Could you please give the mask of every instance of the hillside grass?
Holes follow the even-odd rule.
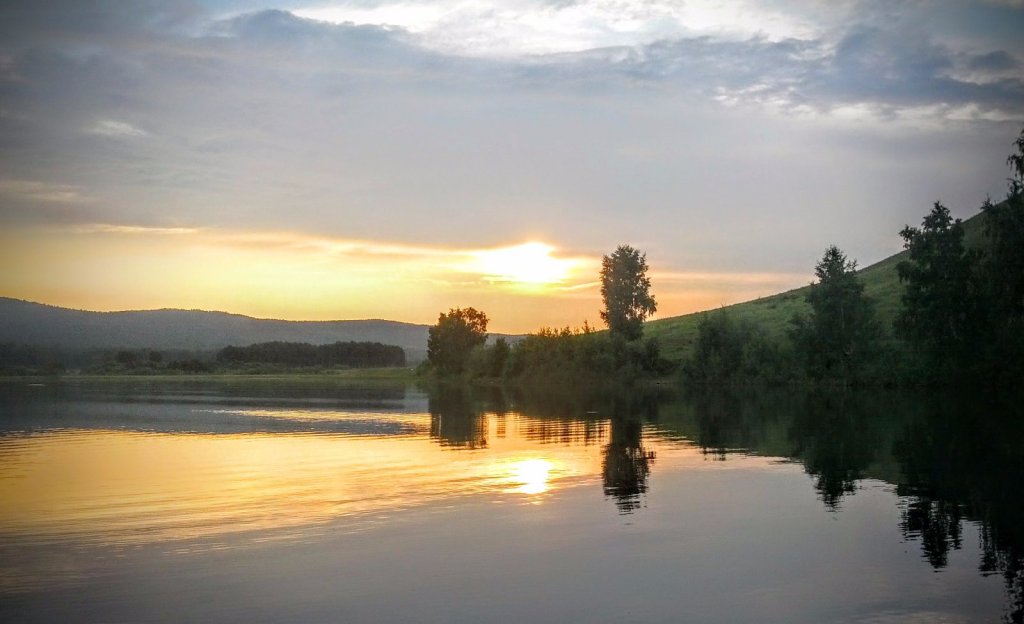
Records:
[[[762,329],[769,339],[780,342],[786,339],[787,330],[791,327],[791,319],[798,314],[807,314],[810,309],[805,300],[810,285],[766,297],[722,307],[738,322],[748,322]],[[857,273],[865,287],[865,295],[874,301],[885,340],[894,341],[893,324],[901,307],[901,299],[904,288],[898,279],[897,265],[906,258],[908,252],[903,251],[861,269]],[[689,357],[696,341],[701,317],[713,311],[704,311],[651,321],[644,325],[644,336],[659,340],[662,356],[674,362],[681,362]],[[984,214],[980,213],[963,222],[965,233],[965,243],[968,248],[980,248],[984,242]]]

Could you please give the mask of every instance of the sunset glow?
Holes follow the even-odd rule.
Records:
[[[517,246],[488,250],[474,253],[474,259],[470,266],[490,280],[497,282],[510,282],[531,285],[546,285],[562,283],[570,276],[570,272],[582,262],[552,257],[552,252],[556,250],[549,245],[536,242],[529,242]]]
[[[598,321],[600,254],[573,251],[534,241],[483,248],[408,245],[390,241],[356,240],[295,232],[230,230],[210,228],[173,228],[97,224],[64,228],[31,228],[20,232],[0,231],[0,262],[19,269],[0,273],[0,290],[4,295],[71,308],[104,311],[167,308],[221,310],[263,318],[310,320],[381,318],[428,324],[434,322],[439,312],[454,306],[472,305],[489,313],[491,332],[528,333],[543,327],[577,326]],[[770,273],[701,273],[655,272],[653,278],[662,316],[691,312],[800,286],[808,280],[804,274]]]

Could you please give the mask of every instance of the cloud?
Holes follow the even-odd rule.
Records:
[[[413,34],[424,47],[446,53],[475,56],[501,57],[572,52],[617,46],[641,46],[660,40],[707,34],[733,38],[757,35],[777,40],[796,36],[807,36],[814,31],[813,26],[794,12],[783,11],[762,3],[739,0],[728,3],[700,0],[681,2],[670,0],[625,1],[613,0],[474,2],[439,0],[431,3],[399,2],[350,3],[294,9],[295,15],[337,24],[365,24],[397,26]]]
[[[12,179],[0,179],[0,195],[12,196],[18,198],[48,203],[67,204],[75,204],[84,200],[81,189],[72,185],[50,183],[34,180]]]
[[[111,120],[100,120],[86,129],[86,133],[115,138],[121,138],[142,137],[147,136],[148,133],[126,122]]]
[[[91,223],[72,227],[69,231],[79,235],[112,235],[127,238],[172,236],[189,238],[193,243],[244,252],[270,255],[279,254],[348,265],[366,265],[419,267],[438,278],[455,279],[459,276],[472,276],[472,280],[462,283],[491,284],[531,284],[539,286],[557,286],[570,290],[577,288],[584,269],[589,280],[597,270],[599,258],[578,254],[568,255],[551,245],[534,241],[486,248],[460,248],[411,245],[400,242],[357,240],[287,231],[251,231],[188,227],[165,227],[131,224]]]
[[[971,69],[1000,72],[1005,71],[1015,70],[1021,67],[1021,61],[1003,50],[998,50],[970,57],[968,64]]]
[[[196,234],[202,231],[198,228],[172,227],[158,227],[131,225],[103,224],[89,224],[76,227],[73,231],[80,234],[110,234],[172,236],[189,235]]]
[[[862,105],[880,117],[891,116],[901,110],[931,107],[939,117],[959,107],[972,106],[985,111],[996,111],[1024,120],[1024,79],[1016,76],[993,81],[955,72],[964,61],[959,53],[934,42],[923,33],[871,28],[851,28],[834,41],[828,39],[771,41],[761,38],[733,41],[701,37],[662,41],[638,48],[607,49],[564,56],[547,65],[532,70],[534,76],[547,73],[572,83],[573,77],[593,83],[626,79],[653,89],[671,89],[694,92],[730,105],[761,106],[784,112],[799,112],[810,109],[826,114],[838,108]],[[1014,67],[1015,59],[1004,51],[995,51],[967,61],[990,68]]]
[[[549,240],[592,258],[622,242],[640,245],[666,270],[787,272],[814,265],[820,241],[832,239],[866,261],[892,252],[888,238],[938,197],[964,211],[1004,187],[1008,127],[1024,119],[1019,39],[991,25],[1014,24],[1009,7],[964,8],[944,0],[925,2],[764,3],[744,21],[722,2],[439,2],[440,16],[381,17],[393,3],[365,1],[359,23],[313,21],[281,10],[246,13],[246,3],[171,4],[151,3],[5,3],[0,10],[0,170],[4,171],[0,225],[122,223],[174,231],[184,222],[211,232],[319,232],[323,240],[235,236],[223,245],[319,248],[318,262],[353,255],[439,259],[435,249],[493,249],[511,241]],[[352,246],[352,241],[394,240],[394,246]]]

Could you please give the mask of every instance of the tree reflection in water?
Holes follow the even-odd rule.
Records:
[[[919,543],[924,558],[937,570],[947,566],[951,551],[961,548],[966,521],[978,524],[982,551],[979,572],[1004,576],[1008,598],[1005,622],[1024,623],[1024,503],[1021,499],[1024,468],[1024,402],[1018,396],[1002,397],[972,393],[946,394],[897,393],[878,390],[855,392],[733,392],[717,390],[691,394],[680,399],[674,417],[661,423],[664,434],[694,440],[708,454],[723,460],[736,451],[800,460],[806,472],[815,478],[815,488],[827,509],[839,513],[843,498],[855,494],[860,481],[869,477],[895,484],[900,506],[900,529],[906,540]]]
[[[858,482],[865,477],[868,468],[880,452],[882,440],[875,419],[865,418],[863,414],[872,413],[872,405],[864,397],[844,392],[835,393],[817,392],[804,396],[802,405],[795,410],[790,435],[794,445],[793,455],[801,459],[807,472],[815,478],[815,487],[823,503],[831,511],[839,510],[842,498],[855,492]]]
[[[469,389],[457,385],[430,394],[428,406],[430,414],[430,435],[442,445],[460,448],[478,449],[487,447],[487,422],[485,413],[478,408]]]
[[[997,399],[964,392],[956,396],[878,390],[817,392],[726,390],[683,392],[607,389],[585,392],[572,388],[503,392],[492,389],[483,394],[454,389],[430,398],[431,435],[443,445],[461,448],[481,448],[487,446],[487,414],[514,414],[531,440],[570,445],[602,444],[602,488],[621,514],[633,513],[643,507],[655,453],[649,448],[651,437],[663,443],[695,444],[710,458],[727,461],[734,452],[797,460],[814,480],[815,489],[827,510],[842,514],[842,500],[855,495],[864,478],[894,484],[900,509],[899,529],[908,542],[918,542],[923,558],[938,570],[948,565],[951,552],[963,547],[965,529],[978,526],[982,555],[978,570],[983,574],[1000,574],[1005,579],[1008,601],[1004,621],[1024,624],[1024,505],[1021,500],[1024,465],[1024,401],[1012,397]]]
[[[918,540],[929,562],[938,570],[947,564],[949,552],[960,547],[964,519],[980,523],[982,555],[978,570],[984,574],[998,573],[1004,577],[1009,600],[1005,622],[1024,623],[1024,503],[1021,499],[1021,485],[1024,481],[1024,412],[1020,397],[961,395],[938,396],[909,420],[892,448],[905,477],[896,490],[906,501],[901,528],[907,538]]]
[[[647,483],[651,465],[655,458],[655,453],[645,449],[642,443],[643,424],[637,419],[621,417],[612,417],[610,440],[605,449],[602,467],[603,471],[603,489],[606,496],[613,497],[620,513],[630,513],[641,507],[642,496],[647,492]]]

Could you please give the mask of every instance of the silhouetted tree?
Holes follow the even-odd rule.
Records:
[[[428,360],[440,374],[460,374],[466,369],[466,365],[473,348],[486,342],[487,335],[486,331],[488,320],[484,313],[470,307],[451,309],[446,313],[440,314],[437,323],[428,330]]]
[[[878,334],[878,327],[875,317],[873,302],[863,295],[864,287],[856,275],[856,262],[848,259],[838,247],[833,245],[827,248],[822,258],[814,268],[818,282],[811,285],[806,298],[812,309],[808,317],[798,316],[794,318],[791,336],[798,351],[803,355],[808,375],[816,379],[830,378],[855,379],[875,350]]]
[[[988,241],[988,255],[983,264],[983,270],[988,318],[987,325],[992,332],[989,338],[992,348],[989,356],[992,366],[1006,379],[1018,379],[1024,370],[1024,281],[1024,129],[1014,144],[1017,152],[1007,158],[1012,174],[1006,199],[996,205],[987,200],[982,208],[986,216],[985,231]]]
[[[627,245],[620,245],[611,255],[603,257],[601,273],[601,293],[605,308],[599,313],[612,334],[630,340],[638,339],[642,333],[642,324],[645,318],[656,311],[657,307],[655,299],[649,292],[651,283],[646,275],[648,268],[645,254]]]
[[[928,360],[933,376],[945,377],[962,370],[977,347],[978,331],[981,326],[979,315],[979,284],[976,272],[979,254],[963,247],[964,231],[959,219],[954,220],[946,207],[936,201],[931,212],[924,219],[921,228],[905,227],[900,234],[909,253],[909,260],[901,261],[897,267],[899,277],[906,287],[902,299],[903,307],[896,320],[896,327],[900,334],[919,349]]]

